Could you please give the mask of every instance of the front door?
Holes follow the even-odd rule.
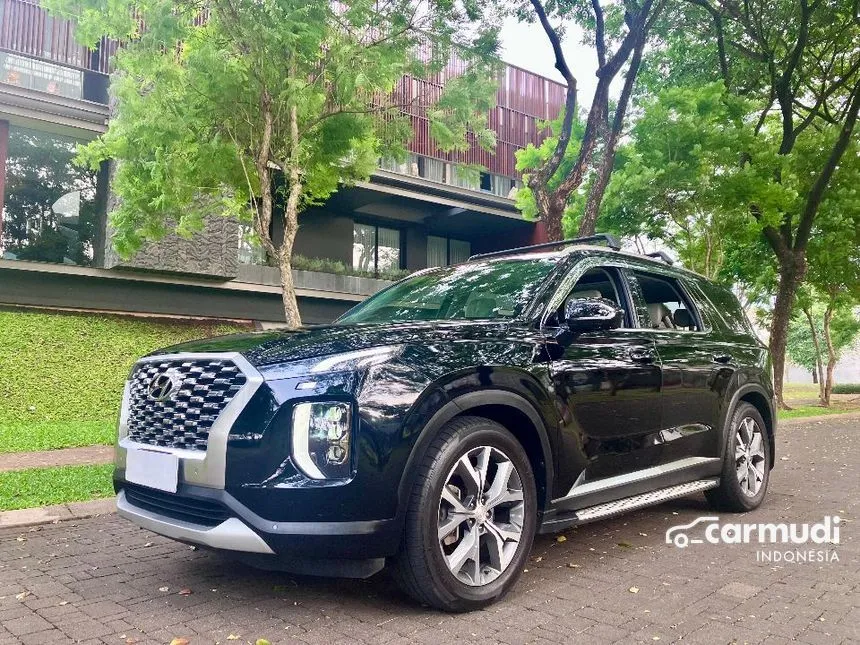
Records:
[[[617,268],[606,266],[591,269],[584,273],[566,298],[606,298],[615,302],[627,312],[628,321],[622,329],[584,333],[574,336],[559,335],[559,356],[551,365],[552,378],[562,419],[563,454],[569,463],[560,464],[560,470],[573,474],[569,492],[558,500],[560,507],[576,508],[588,501],[593,490],[611,491],[624,476],[660,463],[660,446],[654,441],[661,428],[661,368],[652,333],[633,327],[633,315],[629,293]],[[608,480],[604,487],[597,480]]]

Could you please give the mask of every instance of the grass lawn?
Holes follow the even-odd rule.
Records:
[[[0,473],[0,511],[36,507],[113,496],[112,478],[113,466],[109,464],[94,466],[73,466],[33,469]]]
[[[791,400],[787,403],[792,406],[793,410],[780,410],[778,413],[778,419],[782,420],[796,418],[812,417],[825,415],[840,414],[855,411],[860,411],[860,407],[844,407],[834,406],[829,408],[816,405],[792,405]]]
[[[0,421],[0,453],[41,451],[63,448],[96,445],[109,445],[115,443],[116,431],[116,421],[20,421],[4,422]]]
[[[156,349],[192,339],[250,330],[247,326],[199,322],[171,321],[91,314],[66,314],[13,310],[0,313],[0,453],[43,450],[77,446],[113,443],[123,384],[134,361]]]

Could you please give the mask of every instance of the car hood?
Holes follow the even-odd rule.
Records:
[[[253,365],[257,367],[382,346],[466,341],[499,340],[506,335],[509,321],[449,321],[435,322],[308,326],[297,330],[279,330],[230,335],[180,344],[155,352],[159,354],[218,352],[239,352]]]

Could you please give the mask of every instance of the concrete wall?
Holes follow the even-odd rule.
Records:
[[[74,268],[49,265],[27,267],[29,263],[0,260],[0,306],[24,306],[165,315],[198,318],[213,318],[275,322],[283,322],[283,310],[279,288],[251,285],[233,282],[167,280],[129,271]],[[298,302],[303,321],[310,324],[330,322],[367,296],[308,290],[302,288],[299,292]]]
[[[234,278],[238,271],[238,225],[236,221],[225,217],[214,216],[207,219],[204,224],[204,230],[194,235],[192,239],[187,240],[174,233],[168,235],[160,241],[148,243],[128,261],[122,260],[116,253],[108,240],[106,244],[104,267],[109,269],[117,267],[189,274],[223,278]]]

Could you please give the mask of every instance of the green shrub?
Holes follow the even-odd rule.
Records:
[[[293,269],[298,270],[315,271],[340,275],[346,275],[360,277],[376,278],[388,280],[398,280],[410,274],[410,270],[400,269],[394,269],[382,271],[377,274],[371,271],[362,271],[346,264],[340,261],[324,258],[309,258],[299,255],[294,255],[291,260],[291,265]]]
[[[64,422],[99,422],[86,430],[85,434],[95,436],[104,434],[104,422],[115,422],[124,381],[136,359],[158,348],[197,338],[230,333],[248,328],[225,324],[158,320],[91,314],[66,314],[23,311],[0,311],[0,452],[8,451],[3,442],[11,435],[27,431],[21,424],[62,429]],[[49,436],[44,442],[51,447],[61,447]],[[77,445],[67,438],[58,442],[64,445]]]
[[[835,384],[832,389],[832,394],[860,394],[860,383],[848,383],[844,384]]]

